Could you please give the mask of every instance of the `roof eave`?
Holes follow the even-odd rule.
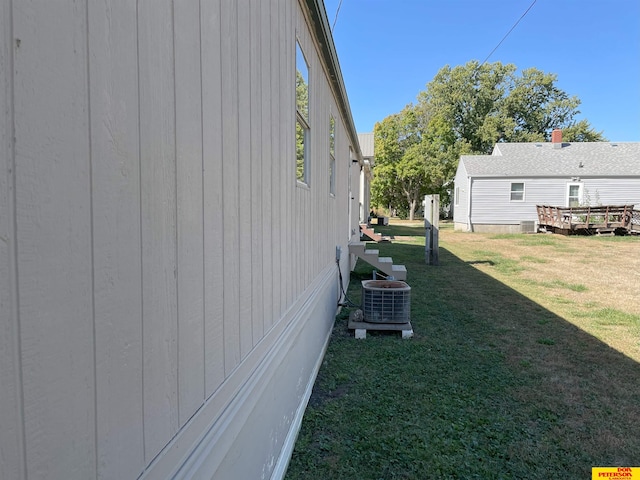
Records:
[[[343,118],[356,158],[361,166],[363,163],[363,156],[360,147],[357,133],[350,108],[349,102],[340,67],[339,62],[324,5],[320,0],[299,0],[300,4],[306,12],[309,25],[315,37],[320,54],[321,60],[326,70],[330,83],[330,85]]]

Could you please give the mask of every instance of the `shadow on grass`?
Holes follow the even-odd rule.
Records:
[[[393,225],[381,226],[373,224],[372,227],[375,232],[387,236],[416,236],[416,226]]]
[[[640,439],[636,429],[640,421],[640,365],[561,318],[441,248],[439,267],[426,266],[422,246],[399,244],[379,244],[380,253],[406,265],[411,293],[411,316],[415,338],[403,341],[397,333],[369,333],[367,340],[355,340],[347,327],[348,309],[344,309],[337,318],[332,337],[308,407],[286,479],[415,479],[448,478],[509,479],[590,478],[591,466],[636,465],[640,460]],[[359,303],[361,280],[371,278],[371,267],[359,261],[351,281],[348,297]]]

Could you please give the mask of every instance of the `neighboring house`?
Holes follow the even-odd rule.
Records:
[[[517,232],[531,228],[531,222],[537,221],[536,205],[566,206],[577,205],[618,205],[631,204],[640,205],[640,143],[589,142],[563,143],[560,130],[555,130],[553,136],[554,141],[547,143],[499,143],[495,145],[492,155],[469,155],[461,156],[455,178],[454,203],[454,227],[459,230],[485,232]]]
[[[348,243],[358,239],[358,176],[363,162],[322,0],[113,1],[99,2],[14,0],[0,4],[0,428],[0,478],[15,480],[58,479],[249,479],[282,478],[334,321],[340,290],[338,268],[349,270]],[[296,101],[296,68],[306,84],[306,108]]]
[[[373,179],[373,169],[375,164],[374,141],[374,133],[359,133],[358,136],[361,149],[364,160],[364,164],[361,170],[360,177],[360,187],[359,207],[360,223],[366,223],[371,207],[370,198],[370,186]]]

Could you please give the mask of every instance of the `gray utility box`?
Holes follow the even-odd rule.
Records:
[[[376,323],[396,323],[401,324],[410,322],[410,297],[411,287],[405,282],[394,280],[367,280],[362,282],[362,308],[365,322]]]

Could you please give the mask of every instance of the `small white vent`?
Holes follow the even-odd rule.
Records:
[[[410,294],[411,288],[405,282],[393,280],[368,280],[362,282],[362,308],[365,321],[373,323],[408,323],[410,320]]]
[[[520,221],[520,232],[523,233],[536,233],[536,222],[532,220],[528,220],[526,221]]]

